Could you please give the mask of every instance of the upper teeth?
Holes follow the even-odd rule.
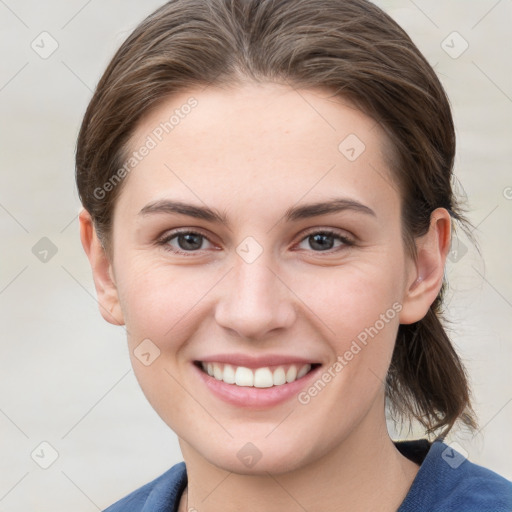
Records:
[[[287,367],[280,366],[272,370],[268,367],[257,368],[253,370],[246,367],[237,367],[227,364],[215,363],[207,362],[209,363],[202,362],[201,365],[204,371],[213,377],[226,383],[241,386],[264,388],[282,385],[286,383],[291,383],[307,374],[311,369],[311,364],[306,364],[299,366],[293,364]]]

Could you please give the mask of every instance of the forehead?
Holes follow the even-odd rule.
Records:
[[[191,198],[233,203],[239,200],[241,206],[251,201],[296,203],[304,195],[313,200],[338,191],[357,199],[378,205],[386,201],[397,201],[398,197],[384,156],[389,142],[378,123],[358,110],[349,101],[335,97],[327,91],[295,89],[285,85],[265,83],[226,88],[212,87],[188,89],[164,100],[140,121],[130,142],[128,156],[139,153],[129,174],[126,190],[132,201],[139,204],[174,193]]]

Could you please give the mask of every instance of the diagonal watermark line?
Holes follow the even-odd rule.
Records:
[[[61,30],[65,28],[83,9],[93,0],[89,0],[70,18],[61,28]]]
[[[5,2],[4,0],[0,0],[0,3],[4,5],[26,28],[29,28],[29,26],[24,22],[22,18],[15,13]]]
[[[129,369],[112,385],[109,389],[81,418],[63,435],[61,439],[66,438],[84,419],[110,392],[130,373],[131,369]]]
[[[97,305],[111,317],[115,319],[110,311],[107,310],[90,291],[72,275],[70,271],[66,269],[62,264],[61,267],[80,287],[97,303]],[[127,334],[128,336],[129,332],[125,326],[126,325],[121,325]]]
[[[66,226],[59,232],[62,233],[72,224],[73,224],[78,217],[78,213],[67,225],[66,223]]]
[[[210,289],[205,292],[202,297],[200,297],[194,305],[190,307],[188,311],[177,320],[165,334],[166,337],[173,328],[180,322],[196,307],[198,303],[202,301],[207,294],[231,271],[234,267],[231,267],[219,280],[210,287]]]
[[[472,60],[472,64],[489,80],[510,102],[512,102],[512,98],[505,93],[497,83],[487,74],[473,61]]]
[[[28,267],[28,265],[26,265],[8,284],[4,286],[4,287],[1,291],[0,289],[0,294],[1,294],[17,279]]]
[[[480,276],[497,294],[511,307],[512,307],[512,303],[496,288],[492,285],[488,279],[474,266],[472,264],[472,267]]]
[[[30,472],[27,472],[8,490],[0,499],[1,502],[8,494],[13,491],[29,473]]]
[[[202,504],[220,485],[224,483],[227,478],[232,474],[232,472],[228,472],[228,474],[211,490],[201,501]],[[189,510],[191,509],[186,509]]]
[[[65,472],[61,470],[61,473],[78,489],[100,512],[101,510],[101,509],[85,492],[68,476]]]
[[[310,102],[299,92],[297,88],[296,88],[291,84],[287,82],[290,87],[301,97],[303,101],[307,103],[324,121],[330,126],[332,130],[336,131],[336,128],[318,111],[311,102]]]
[[[434,22],[432,18],[427,15],[425,11],[420,8],[413,0],[409,0],[426,18],[437,28],[439,29],[439,26]]]
[[[26,233],[30,233],[29,232],[25,227],[4,205],[0,203],[0,207],[19,225]]]
[[[335,335],[336,334],[319,316],[312,310],[309,307],[284,281],[269,267],[267,265],[267,267],[287,288],[290,291],[299,299],[310,312],[314,314],[331,333]]]
[[[62,265],[61,264],[61,268],[78,284],[95,302],[98,302],[95,296],[81,283],[75,278],[67,268]]]
[[[171,169],[169,165],[165,164],[163,165],[178,178],[184,186],[188,188],[190,191],[203,205],[208,206],[195,192],[192,188],[191,188],[184,182],[182,178],[179,177],[173,169]],[[225,223],[224,225],[228,230],[232,232],[232,230]]]
[[[324,175],[319,178],[310,188],[310,189],[303,194],[292,206],[294,206],[298,204],[306,195],[310,193],[313,188],[317,186],[320,181],[324,179],[336,166],[336,164],[333,164]],[[284,216],[284,215],[278,219],[267,232],[268,233],[279,223]]]
[[[286,493],[300,508],[306,512],[308,512],[306,508],[281,484],[271,473],[267,472],[268,476],[272,478]]]
[[[299,407],[297,406],[291,410],[273,429],[265,436],[265,438],[269,437],[289,416]]]
[[[77,79],[92,93],[93,91],[84,81],[81,77],[76,74],[69,66],[70,65],[66,64],[62,59],[61,62]]]
[[[494,10],[497,5],[501,3],[502,0],[498,0],[480,19],[471,27],[471,31],[473,29],[480,23]]]
[[[13,425],[28,439],[29,439],[29,437],[14,421],[1,409],[0,408],[0,413],[2,413],[10,422]]]
[[[490,217],[499,206],[499,204],[497,204],[475,227],[470,231],[476,230],[486,219]]]
[[[381,378],[370,368],[367,369],[384,385],[386,385],[386,382]]]
[[[231,438],[233,438],[232,434],[205,408],[183,385],[165,368],[164,367],[164,371],[190,396],[208,415],[227,433]]]
[[[496,418],[501,412],[512,400],[512,398],[511,398],[482,426],[473,437],[474,437],[479,434]]]
[[[401,193],[397,186],[394,182],[391,177],[386,176],[382,173],[370,162],[368,164],[372,169],[373,170],[380,176],[385,183],[386,183],[400,195],[401,195]]]
[[[27,61],[9,80],[1,87],[0,88],[0,92],[19,74],[27,65],[28,67],[29,62]]]

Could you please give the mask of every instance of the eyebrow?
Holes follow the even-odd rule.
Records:
[[[344,198],[336,198],[331,200],[291,207],[286,210],[284,214],[284,219],[288,222],[301,220],[327,214],[340,212],[348,210],[376,217],[374,210],[367,206],[355,200]],[[198,206],[179,201],[178,200],[158,200],[148,204],[141,209],[138,215],[161,214],[179,214],[188,216],[215,223],[229,225],[226,215],[208,207],[204,206]]]

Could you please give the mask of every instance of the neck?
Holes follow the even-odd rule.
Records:
[[[416,464],[401,455],[389,437],[384,419],[377,430],[369,417],[357,430],[323,457],[296,470],[279,474],[268,472],[256,475],[244,475],[223,470],[209,463],[186,442],[180,438],[180,443],[187,467],[188,485],[180,504],[180,511],[198,510],[202,512],[251,510],[264,510],[268,512],[288,511],[329,512],[347,512],[366,511],[393,512],[397,510],[405,497],[419,468]]]

